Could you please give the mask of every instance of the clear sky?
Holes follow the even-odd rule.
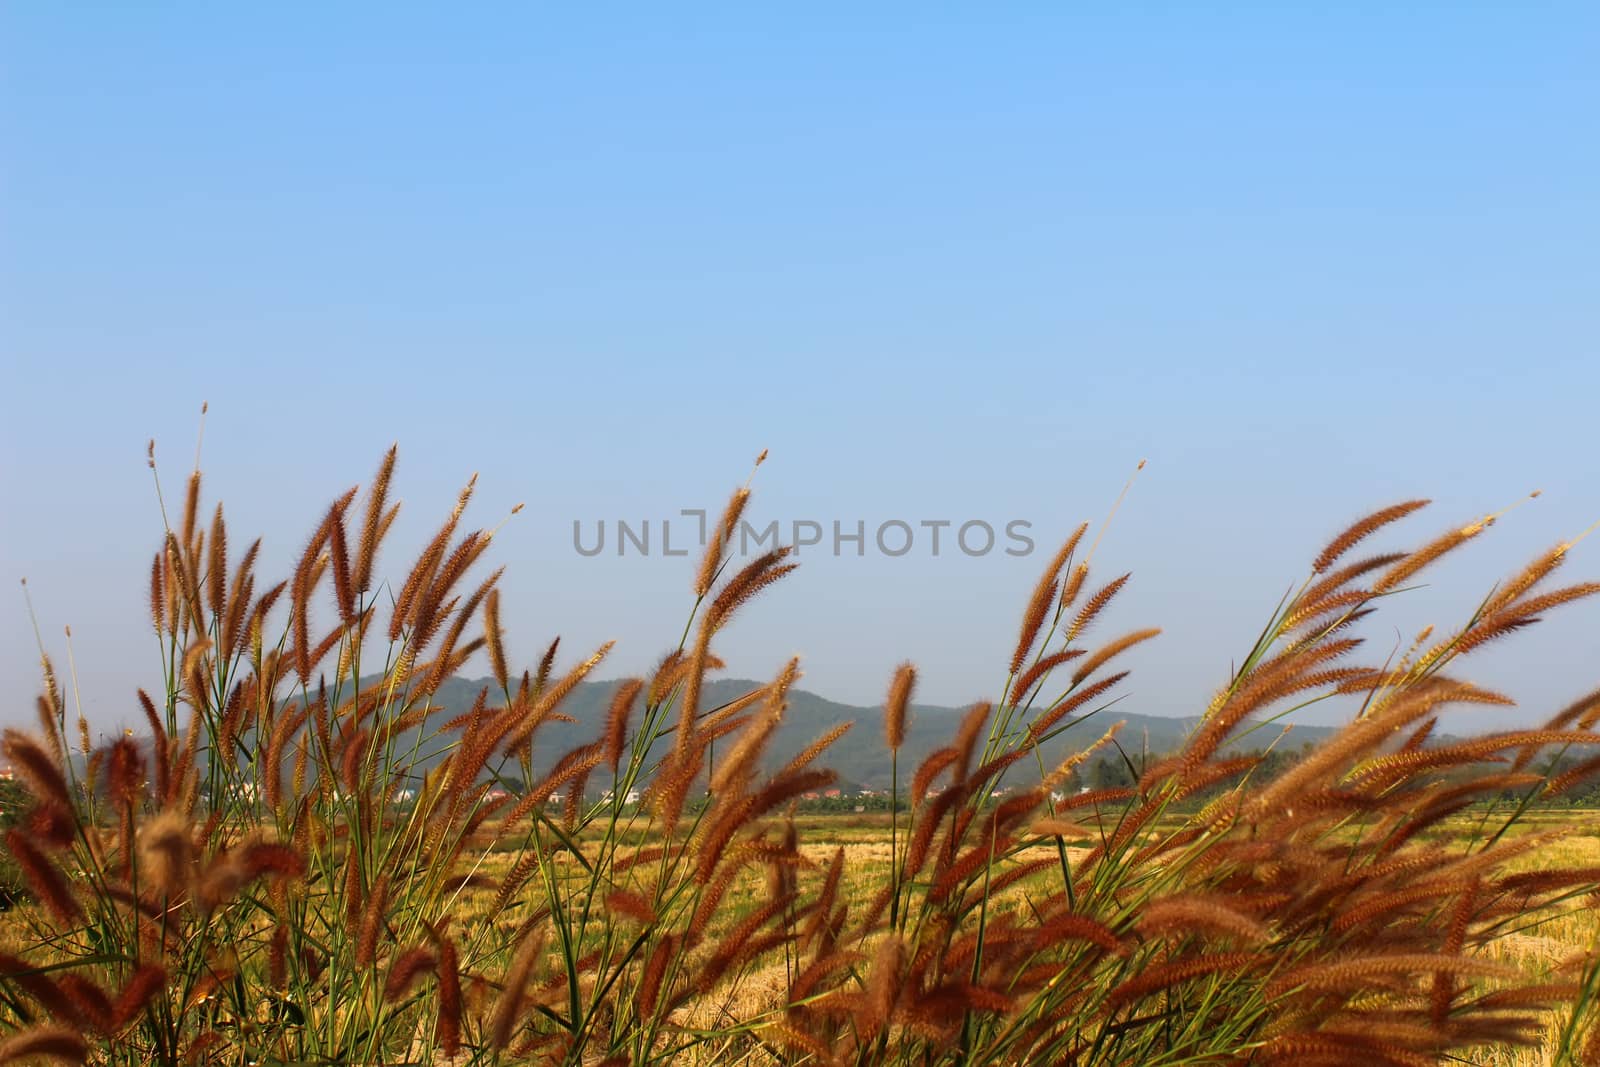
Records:
[[[37,685],[33,643],[16,580],[26,574],[48,643],[63,663],[68,623],[90,719],[107,728],[136,719],[132,687],[158,681],[143,589],[161,525],[143,454],[153,435],[172,491],[192,461],[198,407],[208,399],[207,493],[224,497],[236,536],[265,535],[267,570],[283,569],[328,502],[400,441],[403,512],[389,564],[431,533],[469,472],[481,471],[476,514],[489,525],[517,500],[529,505],[499,536],[512,649],[526,661],[556,632],[572,653],[616,637],[615,671],[641,669],[676,639],[689,599],[692,560],[575,553],[571,526],[716,508],[765,447],[753,513],[785,522],[1029,521],[1041,548],[1030,558],[915,550],[899,558],[805,553],[801,572],[747,614],[723,647],[737,675],[770,676],[790,652],[805,656],[808,687],[842,700],[875,701],[901,658],[924,667],[923,697],[951,704],[995,693],[1045,543],[1105,513],[1138,459],[1150,462],[1098,551],[1098,575],[1136,574],[1108,629],[1158,623],[1167,634],[1136,652],[1130,711],[1194,713],[1325,538],[1365,509],[1419,494],[1435,498],[1412,540],[1544,490],[1406,599],[1398,624],[1458,619],[1493,579],[1600,516],[1595,414],[1600,379],[1600,8],[1591,3],[1346,5],[732,5],[726,6],[38,4],[0,7],[0,351],[4,392],[0,569],[13,591],[0,615],[0,719],[25,718]],[[1474,668],[1538,712],[1600,681],[1600,612],[1585,607],[1495,651]],[[1600,536],[1575,553],[1572,575],[1600,575]]]

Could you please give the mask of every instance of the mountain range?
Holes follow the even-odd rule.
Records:
[[[892,768],[885,740],[882,709],[834,702],[807,690],[793,688],[788,695],[788,708],[767,752],[766,764],[776,768],[841,722],[856,724],[828,750],[818,763],[836,771],[845,784],[878,789],[889,787]],[[1177,750],[1199,721],[1197,717],[1179,718],[1121,712],[1116,706],[1078,718],[1042,751],[1044,768],[1051,769],[1061,760],[1097,740],[1114,722],[1124,722],[1117,740],[1128,753],[1164,754]],[[535,739],[535,770],[545,769],[569,749],[596,739],[618,682],[598,681],[579,685],[560,708],[576,722],[550,722],[541,727]],[[899,763],[902,782],[929,753],[951,741],[967,708],[918,704],[912,708]],[[488,687],[492,696],[498,689],[492,679],[455,679],[445,682],[434,699],[445,710],[436,722],[468,710],[481,689]],[[765,684],[742,679],[708,681],[702,695],[702,707],[714,708]],[[1297,725],[1286,743],[1318,742],[1332,731],[1327,727]],[[1263,748],[1279,736],[1275,725],[1250,736],[1240,747]],[[1039,763],[1029,760],[1018,765],[1013,772],[1017,781],[1039,778]]]

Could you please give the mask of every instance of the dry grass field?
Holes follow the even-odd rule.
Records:
[[[1102,614],[1130,577],[1099,575],[1086,522],[1065,538],[1028,598],[996,700],[967,707],[931,754],[904,751],[918,671],[894,668],[879,722],[857,724],[882,738],[899,816],[788,817],[798,799],[838,781],[827,760],[846,723],[795,752],[774,743],[800,669],[796,660],[741,695],[706,699],[722,636],[745,604],[794,571],[786,548],[741,560],[728,550],[751,494],[735,491],[692,578],[693,607],[676,645],[649,674],[617,682],[587,741],[534,763],[547,724],[570,716],[568,698],[609,656],[610,642],[571,663],[554,643],[520,675],[511,669],[495,571],[471,584],[495,531],[460,529],[472,483],[402,578],[382,580],[379,547],[398,512],[388,496],[392,449],[358,509],[356,488],[331,503],[287,579],[257,587],[255,544],[236,556],[220,504],[205,523],[196,469],[148,572],[161,684],[137,695],[146,727],[98,748],[46,655],[36,730],[4,730],[0,751],[27,791],[27,809],[3,839],[30,900],[0,925],[0,1062],[466,1067],[529,1063],[560,1067],[1074,1065],[1600,1065],[1600,957],[1590,903],[1600,892],[1600,837],[1585,810],[1556,810],[1600,775],[1600,690],[1506,732],[1446,739],[1452,707],[1509,705],[1512,698],[1462,680],[1457,661],[1599,591],[1600,583],[1551,584],[1575,541],[1560,542],[1493,587],[1461,626],[1420,631],[1407,649],[1363,661],[1362,623],[1439,560],[1494,525],[1490,514],[1401,550],[1360,557],[1356,546],[1424,507],[1416,500],[1378,510],[1334,536],[1244,651],[1178,751],[1133,762],[1110,727],[1059,752],[1064,732],[1118,700],[1123,655],[1160,631],[1100,634]],[[1323,699],[1351,708],[1344,725],[1292,754],[1274,753],[1258,726]],[[440,706],[439,689],[481,653],[494,675],[468,711]],[[1069,789],[1081,766],[1104,755],[1125,766],[1122,782]]]
[[[848,876],[841,881],[839,899],[852,908],[864,908],[880,890],[890,871],[891,837],[888,816],[817,815],[796,817],[795,824],[804,843],[798,850],[803,864],[820,871],[841,847],[848,859]],[[1600,944],[1600,905],[1587,896],[1572,900],[1569,906],[1529,922],[1510,921],[1489,947],[1489,955],[1541,975],[1553,972],[1561,963]],[[1508,837],[1553,836],[1509,863],[1512,872],[1590,868],[1600,870],[1600,811],[1581,808],[1539,810],[1525,815]],[[709,1027],[732,1020],[759,1017],[780,1007],[792,977],[793,961],[775,960],[762,970],[736,976],[693,1009],[698,1016],[684,1022]],[[499,931],[484,942],[512,944],[521,921],[521,907],[499,910],[490,888],[466,888],[452,906],[454,921],[465,931],[487,923]],[[0,954],[15,955],[37,947],[45,919],[37,905],[23,904],[0,914]],[[1553,1038],[1549,1035],[1534,1047],[1483,1050],[1460,1061],[1490,1067],[1545,1067],[1554,1062]],[[734,885],[727,904],[712,920],[709,938],[714,941],[745,916],[762,893],[762,876],[752,871]],[[1475,813],[1453,816],[1428,836],[1455,849],[1483,834],[1484,815]],[[1034,892],[1050,895],[1049,877],[1037,876],[1012,886],[999,906],[1024,906]],[[477,870],[491,883],[503,879],[515,860],[511,851],[486,851]],[[683,1058],[686,1064],[733,1062],[724,1051],[700,1049]],[[778,1059],[743,1047],[737,1062],[776,1063]],[[553,950],[547,964],[553,972],[558,961]],[[1552,1012],[1548,1023],[1558,1025],[1560,1012]],[[1014,861],[1020,864],[1034,857],[1021,853]],[[1087,850],[1073,848],[1074,860]]]

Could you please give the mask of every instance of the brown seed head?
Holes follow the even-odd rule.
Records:
[[[437,957],[431,950],[420,946],[407,951],[393,962],[383,990],[383,999],[392,1004],[402,1000],[421,976],[436,967]]]
[[[1353,524],[1332,540],[1317,557],[1313,564],[1314,572],[1320,574],[1325,572],[1341,557],[1358,543],[1384,527],[1409,515],[1428,504],[1429,500],[1413,500],[1378,510]]]
[[[747,488],[740,488],[734,492],[719,523],[710,533],[706,550],[696,577],[695,592],[698,597],[705,597],[709,592],[719,570],[748,500],[750,492]]]
[[[387,526],[384,517],[386,498],[397,456],[397,443],[389,449],[381,463],[376,477],[369,491],[366,513],[358,546],[353,582],[356,593],[364,593],[371,588],[373,567],[382,535]]]
[[[19,1031],[0,1042],[0,1062],[5,1064],[44,1061],[72,1064],[83,1064],[88,1061],[89,1047],[86,1040],[76,1029],[63,1025],[50,1023]]]
[[[907,661],[896,669],[885,705],[885,728],[887,745],[891,751],[898,751],[905,738],[911,699],[914,691],[917,675],[915,667]]]

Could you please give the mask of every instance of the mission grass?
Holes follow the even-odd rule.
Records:
[[[1413,501],[1362,518],[1333,539],[1241,656],[1180,752],[1133,762],[1103,721],[1130,674],[1120,664],[1160,631],[1100,634],[1103,613],[1130,577],[1099,575],[1075,531],[1033,588],[995,700],[971,706],[946,744],[913,767],[899,763],[916,668],[893,670],[882,728],[904,813],[882,821],[785,818],[796,799],[835,780],[825,763],[837,729],[791,758],[769,750],[800,668],[785,663],[769,684],[715,707],[701,701],[723,633],[744,605],[794,570],[783,548],[743,561],[726,553],[751,493],[736,490],[693,577],[689,622],[653,672],[625,682],[595,736],[533,773],[540,732],[612,648],[570,655],[553,642],[518,679],[501,621],[497,571],[476,578],[496,531],[462,529],[472,482],[402,579],[383,580],[379,547],[394,520],[391,449],[359,512],[355,488],[334,498],[285,581],[257,586],[254,544],[234,563],[221,505],[204,522],[197,469],[152,561],[149,589],[162,683],[139,697],[150,747],[129,736],[93,751],[46,656],[37,734],[6,730],[0,744],[35,804],[5,841],[37,902],[7,919],[9,952],[0,956],[1,1063],[46,1049],[69,1063],[507,1064],[755,1063],[868,1065],[1541,1062],[1600,1065],[1600,968],[1587,909],[1600,884],[1585,817],[1546,808],[1600,772],[1600,760],[1556,761],[1600,747],[1600,691],[1543,716],[1544,727],[1430,745],[1452,707],[1511,703],[1462,679],[1458,660],[1600,590],[1597,584],[1548,585],[1579,539],[1561,542],[1493,588],[1466,621],[1360,664],[1362,622],[1505,512],[1486,515],[1402,550],[1348,561],[1350,551],[1422,507]],[[1344,702],[1347,724],[1270,775],[1260,773],[1277,716],[1318,701]],[[433,694],[481,651],[496,676],[468,712],[443,722]],[[1131,786],[1058,793],[1094,754],[1128,761]],[[1070,728],[1078,747],[1063,763],[1042,756]],[[612,800],[585,802],[590,785],[610,785]],[[1006,781],[1020,763],[1037,786]]]
[[[852,906],[864,906],[880,888],[890,869],[891,841],[887,817],[800,816],[797,820],[806,843],[799,851],[807,863],[823,866],[836,848],[845,848],[851,873],[844,882],[841,897]],[[1575,952],[1587,951],[1600,942],[1600,908],[1578,899],[1569,909],[1494,940],[1487,949],[1489,957],[1538,971],[1552,969]],[[1518,834],[1557,830],[1564,836],[1510,862],[1512,871],[1533,871],[1557,867],[1600,867],[1600,811],[1589,809],[1545,809],[1531,814]],[[719,1011],[731,1018],[746,1018],[772,1010],[781,1001],[786,983],[784,968],[775,963],[765,971],[731,980],[704,1009],[713,1014],[702,1022],[713,1023]],[[464,894],[455,911],[462,926],[498,922],[509,945],[518,922],[496,917],[492,890],[471,888]],[[1547,1039],[1539,1048],[1484,1050],[1465,1060],[1486,1067],[1545,1067],[1554,1061],[1554,1044]],[[0,953],[17,954],[34,943],[30,924],[38,918],[35,907],[25,905],[0,914]],[[1478,813],[1448,819],[1433,836],[1460,842],[1478,831],[1483,817]],[[490,852],[481,869],[490,878],[502,877],[515,861],[513,852]],[[732,927],[743,913],[734,905],[713,919],[712,938]],[[756,894],[761,879],[752,874],[735,887],[734,899]],[[720,1053],[691,1055],[685,1063],[716,1062]],[[747,1049],[748,1062],[778,1062]],[[1029,888],[1026,883],[1012,890],[1013,899],[1021,899]]]
[[[807,842],[800,850],[806,861],[820,868],[841,845],[846,850],[850,873],[840,896],[853,906],[865,906],[880,888],[890,869],[891,839],[886,818],[853,818],[846,816],[799,817],[803,839]],[[1580,898],[1569,909],[1497,939],[1489,945],[1488,957],[1541,971],[1553,969],[1574,953],[1588,951],[1600,943],[1600,906]],[[1516,872],[1565,867],[1600,867],[1600,812],[1593,809],[1538,810],[1519,833],[1559,830],[1565,836],[1511,861],[1509,868]],[[745,1018],[772,1010],[781,1000],[785,986],[783,969],[775,965],[771,971],[730,982],[719,1005],[731,1018]],[[1555,1061],[1553,1042],[1547,1039],[1539,1048],[1486,1050],[1468,1057],[1466,1062],[1491,1067],[1545,1067]],[[1483,816],[1475,814],[1450,818],[1433,837],[1462,842],[1478,830]],[[490,912],[490,895],[476,892],[462,904],[462,922],[482,921]],[[731,907],[713,922],[713,938],[734,924],[741,912]],[[757,891],[760,879],[752,875],[736,888],[735,897]],[[1014,902],[1022,899],[1029,888],[1026,882],[1010,892]],[[510,866],[508,857],[497,858],[498,867]]]

